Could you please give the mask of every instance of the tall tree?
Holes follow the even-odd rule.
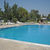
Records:
[[[13,16],[16,17],[17,15],[17,5],[15,3],[12,7]]]
[[[47,18],[50,22],[50,15],[49,13]]]
[[[8,21],[9,14],[9,10],[10,6],[9,8],[9,3],[6,2],[6,0],[4,0],[4,19],[5,17]]]
[[[3,17],[3,12],[0,7],[0,19],[4,18]]]
[[[37,10],[31,10],[30,15],[30,19],[35,21],[40,19],[39,11]]]
[[[0,7],[0,17],[2,17],[3,13],[2,15],[2,11]]]
[[[18,10],[17,14],[18,16],[17,15],[18,20],[23,22],[27,21],[28,15],[28,11],[25,9],[21,7],[19,7]]]

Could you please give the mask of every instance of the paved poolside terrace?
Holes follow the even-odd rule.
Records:
[[[0,28],[4,28],[11,27],[17,26],[26,25],[50,25],[50,24],[43,24],[35,23],[31,22],[33,23],[29,22],[31,23],[21,23],[17,24],[7,25],[0,25]]]
[[[50,50],[50,45],[45,45],[33,43],[26,42],[14,40],[6,39],[0,38],[0,50]]]
[[[46,45],[34,43],[26,42],[16,40],[12,40],[8,39],[0,38],[0,50],[50,50],[50,45]],[[4,28],[8,27],[19,26],[24,24],[15,24],[13,25],[6,25],[0,26],[0,28]],[[26,25],[25,23],[24,25]]]

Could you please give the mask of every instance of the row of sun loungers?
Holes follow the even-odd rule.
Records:
[[[0,25],[12,25],[16,23],[10,22],[5,22],[7,23],[1,22],[0,21]],[[21,22],[17,21],[16,24],[24,24]]]
[[[10,22],[5,22],[7,23],[1,22],[0,21],[0,25],[12,25],[16,23]],[[33,22],[26,22],[24,23],[17,21],[16,24],[36,24]],[[50,24],[50,22],[46,23],[44,24]]]

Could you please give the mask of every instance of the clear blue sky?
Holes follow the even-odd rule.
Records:
[[[40,12],[38,13],[46,15],[50,13],[50,0],[6,0],[9,4],[11,6],[15,3],[19,6],[20,6],[28,10],[29,11],[31,11],[31,9],[39,10]],[[3,11],[4,9],[4,0],[0,0],[0,9],[1,7]]]

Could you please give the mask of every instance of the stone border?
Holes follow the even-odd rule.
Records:
[[[50,25],[50,24],[45,24],[33,23],[28,23],[30,24],[24,23],[21,23],[19,24],[8,25],[1,25],[0,28],[4,28],[11,27],[17,26],[28,25]]]
[[[49,47],[50,49],[50,45],[41,44],[29,42],[20,41],[18,40],[14,40],[10,39],[0,38],[2,40],[3,40],[7,41],[5,40],[10,41],[23,44],[30,45],[34,45],[44,47]]]

